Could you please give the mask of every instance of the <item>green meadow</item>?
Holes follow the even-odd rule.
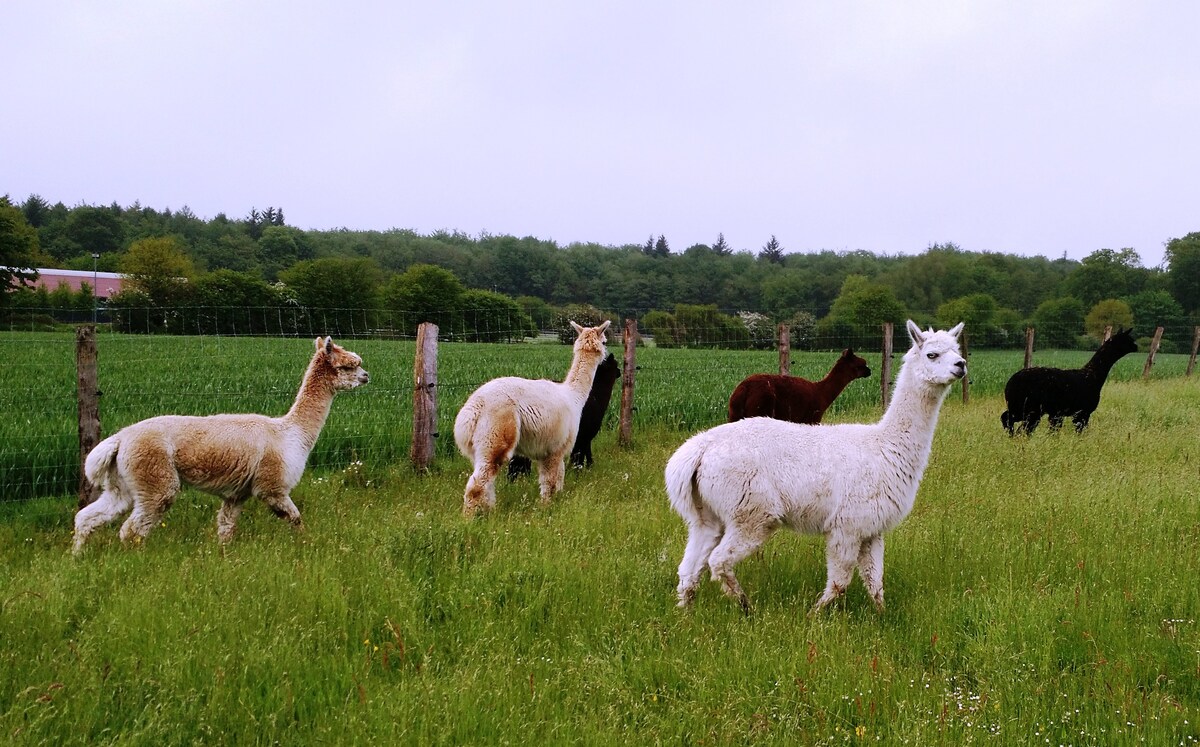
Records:
[[[813,618],[806,613],[825,583],[822,539],[781,533],[737,569],[753,608],[749,616],[707,583],[690,611],[675,609],[674,585],[686,531],[663,494],[662,465],[689,433],[721,421],[727,394],[745,374],[773,369],[775,353],[640,349],[633,446],[620,448],[610,426],[596,439],[594,469],[568,472],[565,490],[547,508],[538,504],[536,479],[499,484],[496,511],[471,521],[459,513],[469,463],[454,453],[449,433],[454,413],[475,385],[498,374],[562,377],[570,352],[557,346],[442,345],[440,359],[441,432],[437,460],[428,475],[409,469],[412,345],[385,341],[344,341],[363,356],[373,382],[338,398],[307,475],[293,494],[306,526],[298,532],[253,503],[224,553],[215,542],[216,498],[187,490],[144,544],[122,548],[114,525],[97,531],[80,559],[70,555],[75,424],[73,341],[67,336],[0,336],[1,400],[12,415],[0,431],[0,485],[0,740],[15,744],[642,744],[1185,745],[1200,742],[1200,490],[1200,380],[1181,377],[1186,358],[1162,355],[1150,381],[1141,380],[1144,352],[1118,363],[1088,430],[1009,438],[999,424],[1002,384],[1020,364],[1020,352],[972,352],[970,402],[956,385],[945,404],[914,512],[887,538],[887,611],[877,615],[858,580],[840,604]],[[103,432],[161,412],[285,411],[294,394],[313,341],[100,337]],[[878,378],[854,382],[827,419],[869,421],[879,416]],[[10,486],[45,463],[63,474],[16,499]],[[837,355],[829,352],[795,355],[794,373],[819,378]],[[1045,353],[1039,365],[1079,365],[1087,353]],[[877,374],[879,353],[865,354]]]

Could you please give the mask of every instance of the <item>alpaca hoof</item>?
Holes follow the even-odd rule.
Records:
[[[748,597],[743,593],[738,600],[739,605],[744,616],[747,617],[751,616],[752,609]]]

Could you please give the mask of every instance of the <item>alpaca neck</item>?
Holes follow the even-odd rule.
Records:
[[[836,366],[822,379],[816,383],[816,389],[819,394],[820,402],[822,409],[827,409],[855,377],[850,370]]]
[[[1114,356],[1102,346],[1083,367],[1084,371],[1097,378],[1101,381],[1104,381],[1120,356]]]
[[[923,385],[915,380],[902,368],[898,377],[889,407],[880,422],[883,431],[893,440],[904,440],[927,452],[931,443],[941,405],[950,389],[949,385]]]
[[[569,370],[563,384],[575,394],[579,395],[581,403],[586,399],[591,389],[596,372],[604,356],[603,352],[597,353],[580,351],[575,353]]]
[[[329,414],[335,391],[330,385],[328,378],[319,369],[320,357],[314,357],[304,375],[300,389],[292,406],[283,419],[289,425],[298,429],[304,444],[311,451]]]

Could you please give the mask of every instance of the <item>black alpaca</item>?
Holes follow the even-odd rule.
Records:
[[[609,405],[615,382],[621,377],[621,370],[614,355],[609,353],[601,363],[596,372],[590,392],[581,412],[578,432],[570,456],[570,464],[576,467],[591,467],[594,462],[590,444],[599,432],[605,414]],[[529,473],[531,469],[531,462],[527,457],[515,456],[509,461],[508,478],[512,480]]]
[[[1131,333],[1132,329],[1117,332],[1104,343],[1081,369],[1065,369],[1038,367],[1020,370],[1013,374],[1005,386],[1004,393],[1008,409],[1000,416],[1003,427],[1013,436],[1015,427],[1022,424],[1027,435],[1033,432],[1043,415],[1047,415],[1050,428],[1055,431],[1062,426],[1064,418],[1071,416],[1076,432],[1082,432],[1099,403],[1101,389],[1113,365],[1122,357],[1138,350]]]

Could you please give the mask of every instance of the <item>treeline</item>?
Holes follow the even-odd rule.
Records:
[[[423,235],[403,228],[385,231],[306,231],[287,225],[282,208],[253,209],[246,217],[201,219],[188,209],[50,204],[35,195],[18,204],[0,197],[0,262],[10,267],[29,260],[40,266],[125,272],[132,288],[109,301],[114,323],[129,330],[182,332],[227,327],[248,333],[278,331],[286,317],[292,331],[308,331],[310,325],[409,334],[424,315],[439,323],[451,336],[475,339],[514,339],[533,329],[554,327],[566,307],[612,317],[636,316],[661,344],[755,346],[778,321],[792,324],[794,345],[809,339],[833,346],[881,323],[911,317],[928,324],[967,320],[975,345],[1013,345],[1028,323],[1050,331],[1057,346],[1093,345],[1101,322],[1134,327],[1141,337],[1164,325],[1172,342],[1187,345],[1191,325],[1200,322],[1200,232],[1169,240],[1165,265],[1147,269],[1134,249],[1098,249],[1082,261],[967,251],[952,244],[935,244],[916,256],[830,251],[788,254],[773,235],[756,251],[732,249],[722,237],[673,252],[665,236],[623,246],[578,243],[562,246],[547,240],[444,231]],[[4,295],[6,308],[33,307],[39,299],[22,290]]]

